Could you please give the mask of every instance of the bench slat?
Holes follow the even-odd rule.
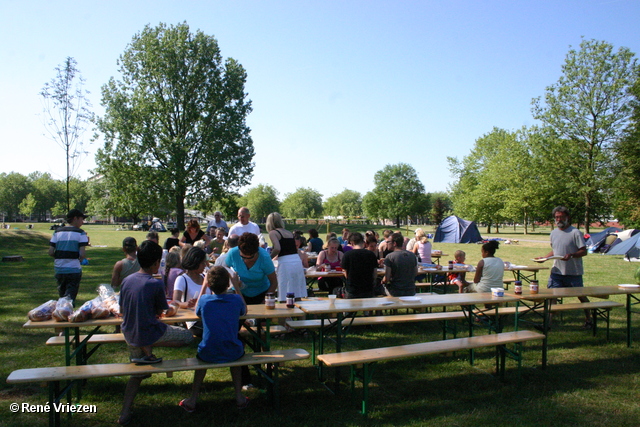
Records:
[[[608,309],[620,307],[624,307],[625,305],[621,303],[612,301],[594,301],[596,302],[561,304],[552,304],[549,311],[553,312],[590,309]],[[511,315],[516,313],[516,307],[501,307],[498,311],[500,315]],[[495,309],[494,309],[484,311],[478,310],[473,311],[477,314],[481,313],[490,316],[495,316]],[[519,314],[523,314],[532,311],[525,307],[520,307]],[[534,311],[540,313],[543,311],[542,306]]]
[[[318,360],[329,366],[341,366],[413,357],[431,354],[451,352],[523,342],[533,340],[541,340],[545,338],[544,334],[525,330],[512,332],[463,338],[391,347],[319,355]]]
[[[120,343],[125,341],[124,335],[121,333],[114,333],[110,334],[97,334],[93,335],[89,338],[88,343],[93,344]],[[56,346],[65,345],[65,336],[55,336],[50,338],[46,341],[46,345],[51,346]],[[80,341],[84,341],[88,335],[80,335]]]
[[[194,358],[167,360],[157,364],[147,365],[138,365],[131,363],[123,363],[54,367],[23,369],[13,371],[5,381],[9,384],[31,382],[45,382],[96,378],[118,376],[140,375],[193,370],[200,369],[209,369],[242,366],[257,365],[267,363],[277,363],[307,359],[311,355],[304,349],[287,349],[256,353],[248,353],[236,361],[225,363],[207,363]]]
[[[342,323],[345,326],[350,324],[356,326],[382,324],[386,324],[403,323],[425,321],[438,320],[442,321],[447,320],[458,320],[466,318],[463,311],[454,311],[450,312],[443,312],[421,313],[401,315],[376,316],[362,317],[355,317],[352,324],[350,320],[346,320]],[[316,319],[310,320],[302,320],[288,321],[287,324],[294,329],[318,329],[321,325],[321,320]],[[329,324],[325,320],[325,326]],[[330,320],[335,321],[335,319]]]

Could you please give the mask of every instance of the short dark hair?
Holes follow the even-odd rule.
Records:
[[[367,234],[365,240],[365,244],[368,245],[372,243],[378,243],[378,241],[374,234]]]
[[[201,248],[195,247],[191,247],[187,252],[184,257],[182,261],[182,268],[186,270],[193,270],[197,269],[200,265],[206,258],[206,253]]]
[[[212,292],[216,294],[224,294],[227,290],[229,286],[229,282],[230,276],[228,271],[224,267],[220,266],[215,266],[208,271],[207,276],[208,285]]]
[[[155,231],[151,231],[146,235],[146,239],[148,240],[151,239],[155,240],[159,240],[159,234]]]
[[[404,238],[402,234],[398,232],[396,232],[391,234],[391,241],[398,247],[402,247],[404,243]]]
[[[233,248],[238,246],[239,239],[240,237],[236,235],[233,235],[227,239],[227,243],[229,248]]]
[[[172,228],[168,231],[173,235],[177,234],[179,233],[179,229],[177,228]]]
[[[569,209],[563,206],[556,206],[552,211],[552,216],[556,216],[554,215],[558,212],[565,214],[568,217],[570,218],[571,217]]]
[[[495,240],[492,240],[487,242],[482,245],[482,249],[490,255],[493,256],[498,248],[499,248],[499,242]]]
[[[349,234],[349,242],[353,245],[360,245],[362,244],[364,240],[362,234],[358,232],[354,232]]]
[[[140,244],[137,257],[139,264],[141,268],[146,269],[150,268],[155,262],[161,260],[163,251],[160,245],[153,241],[149,240],[145,240]]]
[[[309,230],[308,233],[309,234],[311,238],[318,238],[319,236],[318,231],[315,229],[313,228]]]
[[[253,255],[258,252],[260,246],[258,236],[252,233],[246,232],[240,236],[238,244],[239,250],[243,253],[247,255]]]

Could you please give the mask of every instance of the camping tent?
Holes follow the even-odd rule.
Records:
[[[605,254],[610,255],[625,255],[626,258],[640,258],[640,233],[636,233],[635,235],[624,241],[611,247],[611,249]]]
[[[607,253],[615,247],[631,238],[640,232],[640,230],[636,229],[629,229],[624,231],[623,231],[616,234],[616,239],[608,245],[602,247],[601,252]]]
[[[454,215],[445,218],[436,231],[434,242],[451,243],[475,243],[482,240],[482,238],[475,223],[475,222],[462,219]]]
[[[614,234],[621,231],[621,229],[616,227],[609,227],[604,230],[598,233],[592,234],[586,242],[587,249],[591,252],[595,252],[604,244],[606,239],[608,235]]]

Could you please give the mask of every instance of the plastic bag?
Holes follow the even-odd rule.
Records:
[[[53,318],[58,322],[67,322],[69,317],[73,312],[73,303],[70,297],[66,296],[68,297],[63,297],[58,300],[55,309],[53,313]]]
[[[92,318],[92,312],[95,306],[99,306],[102,300],[103,299],[99,296],[90,301],[85,302],[79,309],[75,310],[69,318],[69,322],[77,323],[78,322],[83,322],[88,320]]]
[[[115,316],[119,316],[120,312],[119,299],[119,293],[115,293],[112,287],[108,284],[102,284],[98,286],[97,290],[100,296],[105,307]]]
[[[46,302],[28,312],[28,318],[32,321],[36,322],[50,320],[54,311],[56,307],[56,300],[50,300]]]

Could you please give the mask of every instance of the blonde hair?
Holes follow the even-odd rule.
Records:
[[[428,239],[424,232],[421,228],[417,228],[415,231],[416,241],[418,241],[424,244],[428,242]]]
[[[457,259],[461,257],[466,257],[466,253],[465,252],[461,250],[457,250],[454,254],[454,258]]]
[[[193,246],[204,250],[206,246],[206,244],[205,240],[201,240],[203,239],[196,241]]]
[[[266,230],[269,232],[278,228],[285,228],[285,223],[280,214],[276,212],[273,212],[268,215],[266,222]]]

